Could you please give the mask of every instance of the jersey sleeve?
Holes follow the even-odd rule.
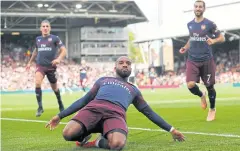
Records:
[[[220,31],[217,27],[217,25],[213,22],[211,22],[211,32],[214,36],[215,34],[215,37],[218,37],[220,35]]]
[[[190,23],[191,22],[187,23],[187,27],[189,35],[191,34],[190,31]]]
[[[100,87],[100,85],[101,81],[105,78],[101,78],[99,79],[95,82],[93,86],[90,90],[89,92],[93,95],[91,96],[94,96],[92,99],[95,97]]]
[[[37,44],[38,38],[36,38],[34,43],[34,47],[36,47],[32,50],[33,52],[35,48],[37,52],[38,51],[38,47]]]
[[[58,36],[56,36],[56,45],[59,49],[60,48],[63,46],[64,46],[64,45]]]
[[[144,99],[140,91],[136,88],[137,93],[132,103],[138,111],[142,111],[147,105],[148,107],[148,105]]]

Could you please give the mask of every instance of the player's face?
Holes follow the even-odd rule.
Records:
[[[123,57],[121,58],[117,61],[116,68],[116,72],[120,77],[125,78],[129,77],[131,73],[131,63],[130,59],[127,58],[127,57]]]
[[[40,31],[41,29],[42,35],[46,36],[50,34],[50,32],[51,28],[49,23],[42,23],[41,26]]]
[[[196,2],[194,5],[194,10],[195,16],[200,17],[202,16],[205,10],[204,6],[202,2]]]

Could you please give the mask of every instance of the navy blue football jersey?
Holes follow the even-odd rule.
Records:
[[[38,65],[47,66],[51,66],[52,64],[51,62],[55,59],[56,59],[58,53],[58,49],[64,46],[64,45],[58,36],[53,35],[49,34],[51,35],[45,37],[41,36],[38,36],[36,39],[36,49],[38,53],[37,56],[36,61]]]
[[[205,18],[204,19],[204,20],[198,23],[193,20],[187,24],[190,36],[190,47],[188,51],[188,59],[190,60],[199,62],[204,61],[211,59],[213,55],[212,52],[212,46],[208,45],[206,41],[207,41],[207,36],[214,39],[215,38],[219,36],[220,32],[217,28],[216,24],[213,22]]]

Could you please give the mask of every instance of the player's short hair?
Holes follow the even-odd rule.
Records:
[[[41,23],[41,24],[46,23],[48,23],[50,26],[50,22],[47,20],[43,20]]]
[[[203,4],[204,9],[205,7],[206,6],[204,1],[202,0],[196,0],[195,3],[198,2],[204,3]]]
[[[121,57],[125,57],[129,59],[131,63],[133,61],[127,56],[121,56],[117,58],[115,62],[115,64],[116,66],[118,62]]]

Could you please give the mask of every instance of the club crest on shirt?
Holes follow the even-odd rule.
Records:
[[[206,29],[206,25],[201,25],[201,29],[204,30]]]
[[[52,40],[52,38],[48,38],[48,41],[51,42]]]

